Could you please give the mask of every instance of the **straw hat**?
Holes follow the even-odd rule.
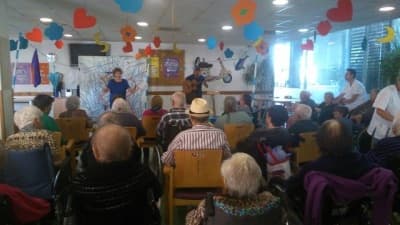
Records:
[[[202,98],[194,98],[190,106],[189,114],[192,116],[197,117],[209,117],[210,111],[208,104],[206,100]]]

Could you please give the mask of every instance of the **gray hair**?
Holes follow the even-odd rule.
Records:
[[[303,104],[298,104],[295,109],[294,111],[295,115],[300,119],[298,120],[306,120],[310,119],[312,114],[312,110],[310,106]]]
[[[20,130],[25,127],[29,125],[32,125],[35,119],[38,119],[38,121],[43,114],[43,113],[40,109],[34,106],[31,105],[27,106],[14,113],[14,122],[15,124]]]
[[[394,135],[396,136],[400,136],[400,113],[398,114],[394,117],[394,119],[392,123],[392,130]]]
[[[183,92],[179,91],[175,92],[171,95],[171,100],[172,100],[174,105],[172,106],[175,107],[181,107],[183,108],[186,101],[185,98],[185,94]]]
[[[249,155],[245,153],[234,153],[232,157],[226,160],[222,163],[221,170],[221,174],[223,178],[225,187],[229,195],[235,197],[241,198],[246,197],[254,197],[257,193],[262,183],[262,176],[261,169],[253,158]]]
[[[111,110],[113,112],[119,113],[123,113],[130,112],[130,108],[128,103],[125,99],[121,98],[116,98],[118,99],[115,99],[112,105]]]
[[[80,105],[80,100],[78,96],[72,96],[68,98],[67,99],[65,105],[67,109],[68,110],[70,111],[78,109]]]
[[[236,112],[237,110],[237,99],[236,101],[235,97],[231,96],[227,96],[226,98],[225,96],[224,103],[224,112],[227,113],[232,112]]]

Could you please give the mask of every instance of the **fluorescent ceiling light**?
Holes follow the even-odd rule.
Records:
[[[328,45],[334,45],[336,43],[332,41],[330,41],[329,40]]]
[[[302,29],[298,29],[298,32],[304,33],[310,31],[306,28],[300,28]]]
[[[148,27],[149,25],[147,22],[141,21],[136,23],[138,24],[136,25],[143,27]]]
[[[395,10],[395,7],[391,6],[384,6],[378,9],[380,10],[378,11],[383,12],[387,12]]]
[[[288,0],[273,0],[272,3],[273,5],[277,5],[280,6],[288,4]]]
[[[198,41],[199,42],[203,43],[206,42],[206,39],[202,38],[199,38]]]
[[[143,38],[140,36],[135,36],[136,41],[137,40],[141,40]]]
[[[42,17],[41,19],[40,17],[40,21],[43,23],[49,23],[53,22],[53,19],[51,18],[46,17]]]
[[[233,27],[229,25],[224,25],[224,27],[223,25],[221,29],[225,31],[229,31],[233,29]]]
[[[67,33],[63,35],[65,36],[64,37],[70,38],[74,36],[73,35],[68,33]]]

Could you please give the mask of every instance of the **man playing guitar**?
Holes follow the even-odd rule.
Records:
[[[205,77],[199,72],[201,71],[199,66],[196,66],[192,75],[186,77],[183,88],[186,95],[186,103],[191,105],[191,101],[195,98],[201,98],[202,96],[202,88],[203,84],[207,89],[208,85],[207,82],[206,84]]]

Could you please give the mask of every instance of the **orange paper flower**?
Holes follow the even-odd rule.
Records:
[[[131,26],[129,25],[125,25],[127,26],[122,27],[120,31],[122,38],[123,41],[126,42],[131,42],[135,41],[135,37],[137,33],[135,29]]]
[[[257,6],[255,1],[253,0],[238,0],[236,4],[232,7],[231,11],[231,15],[236,24],[240,26],[248,24],[255,20],[255,16],[256,8]]]

